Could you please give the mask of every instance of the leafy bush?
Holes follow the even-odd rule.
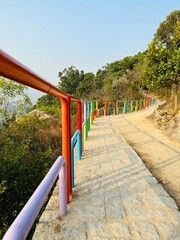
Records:
[[[60,124],[58,124],[53,120],[41,120],[35,116],[27,116],[29,117],[24,117],[13,123],[8,127],[0,129],[0,173],[1,171],[0,180],[0,239],[32,194],[52,165],[54,160],[61,154],[61,131]]]

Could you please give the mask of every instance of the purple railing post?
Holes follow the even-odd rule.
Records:
[[[82,154],[82,102],[78,102],[78,129],[80,132],[80,137],[81,151],[81,156]],[[72,152],[72,149],[71,150]]]
[[[66,164],[65,162],[60,172],[59,173],[59,206],[60,216],[65,216],[67,213],[66,195]]]

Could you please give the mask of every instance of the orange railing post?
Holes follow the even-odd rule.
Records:
[[[68,204],[70,201],[70,195],[72,191],[72,187],[71,168],[71,156],[70,158],[71,153],[70,136],[70,132],[69,128],[70,122],[70,112],[69,103],[70,97],[68,101],[68,99],[61,98],[62,110],[62,154],[65,158],[66,162],[66,170],[67,172],[66,176],[67,192],[66,200]]]
[[[68,99],[67,97],[68,111],[68,156],[70,167],[70,177],[69,175],[70,179],[70,194],[72,194],[72,173],[71,175],[72,170],[72,166],[71,155],[71,111],[70,107],[71,101],[71,96],[72,95],[68,94],[67,95]]]

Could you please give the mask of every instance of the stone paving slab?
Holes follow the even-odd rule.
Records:
[[[60,239],[65,240],[126,240],[155,240],[159,239],[166,240],[180,240],[180,214],[175,203],[163,188],[156,180],[145,166],[134,150],[128,144],[116,130],[118,123],[118,115],[116,116],[109,116],[96,119],[89,133],[89,137],[85,144],[82,160],[75,162],[75,186],[71,202],[68,206],[68,215],[61,219],[58,215],[58,193],[56,187],[45,211],[42,215],[37,226],[33,239],[38,240]]]

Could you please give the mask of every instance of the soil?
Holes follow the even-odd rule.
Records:
[[[152,107],[136,112],[122,115],[122,118],[125,120],[123,126],[119,131],[126,140],[139,155],[145,164],[152,173],[155,176],[159,183],[161,183],[168,193],[174,200],[180,211],[180,142],[173,140],[169,136],[165,135],[163,130],[156,128],[150,116],[152,115],[157,106],[150,106]]]

